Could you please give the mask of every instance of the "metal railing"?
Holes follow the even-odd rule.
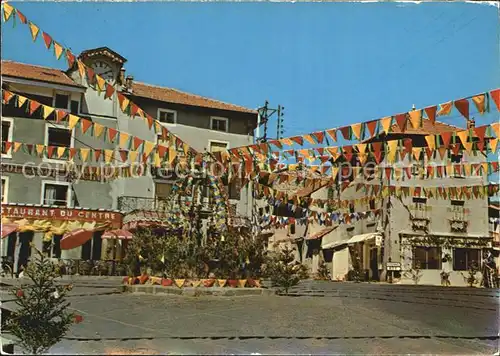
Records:
[[[166,198],[161,198],[157,197],[153,198],[138,197],[132,196],[122,196],[118,198],[118,210],[125,212],[129,212],[135,210],[155,211],[162,210],[166,210],[168,207],[168,202]]]

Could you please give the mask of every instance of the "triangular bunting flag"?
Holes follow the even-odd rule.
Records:
[[[82,134],[85,134],[92,125],[92,122],[90,120],[82,119],[80,120],[81,124],[81,130]]]
[[[27,24],[27,20],[25,16],[20,11],[16,9],[16,12],[22,24]]]
[[[454,102],[455,106],[460,113],[467,119],[469,119],[469,101],[466,99],[459,99],[461,100],[457,100]]]
[[[449,102],[440,104],[440,109],[438,113],[437,114],[438,116],[449,115],[452,109],[452,103],[451,101]]]
[[[492,100],[494,101],[498,111],[500,111],[500,89],[497,89],[490,91],[490,93],[489,93]]]
[[[96,123],[94,123],[94,136],[96,137],[100,137],[104,131],[105,127],[106,126]]]
[[[70,50],[66,50],[66,57],[68,65],[68,68],[72,68],[75,62],[75,57]]]
[[[331,130],[327,130],[326,133],[331,137],[334,142],[337,142],[337,138],[336,129],[329,129]]]
[[[395,119],[396,123],[401,131],[401,132],[405,132],[406,129],[407,115],[406,113],[402,114],[395,115]]]
[[[472,101],[473,101],[476,107],[480,114],[483,114],[485,111],[485,100],[486,96],[485,94],[481,94],[472,97]]]
[[[59,60],[61,56],[64,51],[64,48],[56,42],[54,42],[54,52],[57,60]]]
[[[52,39],[51,36],[44,32],[42,32],[42,35],[45,45],[47,49],[50,49],[52,43]]]
[[[30,22],[29,21],[29,26],[33,41],[36,41],[37,37],[39,33],[39,29],[34,23]]]
[[[43,106],[43,117],[45,120],[54,112],[54,108],[44,105]]]
[[[79,117],[72,114],[69,114],[68,127],[71,129],[73,129],[78,123],[80,119]]]
[[[391,130],[390,129],[392,122],[392,117],[387,117],[380,119],[380,127],[382,128],[383,132],[387,133]]]
[[[413,110],[408,113],[410,118],[410,122],[411,122],[413,128],[416,129],[420,128],[421,126],[422,111],[420,110]]]
[[[8,3],[6,2],[2,2],[3,8],[3,16],[4,22],[7,22],[10,18],[14,12],[14,8]]]
[[[351,125],[351,128],[352,132],[356,138],[357,140],[361,140],[362,130],[362,124],[360,123],[356,124]]]

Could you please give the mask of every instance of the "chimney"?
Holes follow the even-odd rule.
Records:
[[[133,80],[133,76],[129,75],[126,78],[125,86],[127,89],[127,91],[132,92],[132,86]]]
[[[123,85],[125,84],[125,70],[126,72],[125,68],[122,67],[120,70],[120,72],[118,80],[118,84]]]
[[[475,122],[474,118],[470,118],[472,119],[467,120],[467,129],[471,129],[475,128]]]

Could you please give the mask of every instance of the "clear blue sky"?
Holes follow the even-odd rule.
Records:
[[[450,3],[296,3],[120,3],[13,2],[15,6],[37,25],[75,53],[89,48],[108,46],[128,59],[126,71],[140,81],[174,88],[253,108],[261,106],[267,98],[272,105],[285,105],[285,137],[374,119],[410,110],[413,103],[418,108],[500,87],[499,8],[482,4]],[[52,53],[46,50],[40,37],[33,45],[27,26],[18,23],[15,29],[10,22],[2,27],[2,58],[66,69],[64,60],[57,61]],[[456,114],[443,120],[449,123],[464,125],[463,118]],[[498,119],[497,114],[475,119],[479,125]],[[269,132],[275,133],[274,122]]]

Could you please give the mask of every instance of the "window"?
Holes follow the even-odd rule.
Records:
[[[69,207],[71,199],[71,191],[69,183],[64,182],[42,182],[42,204],[47,205],[53,205],[58,206]]]
[[[58,93],[56,93],[54,100],[54,107],[60,109],[68,110],[70,102],[70,96],[66,94]]]
[[[78,115],[79,113],[79,101],[73,100],[71,100],[70,112],[73,114]]]
[[[1,128],[2,132],[2,158],[11,158],[11,151],[7,152],[6,146],[5,142],[12,142],[13,121],[9,118],[2,118],[2,122],[1,120],[2,126]]]
[[[176,124],[177,122],[177,112],[172,110],[162,109],[158,109],[158,117],[160,122],[170,124]]]
[[[8,189],[9,177],[1,177],[1,202],[3,203],[7,203],[8,201]]]
[[[82,245],[81,254],[81,260],[100,260],[102,253],[102,237],[103,231],[95,231],[92,238]]]
[[[458,200],[451,200],[451,205],[452,218],[455,220],[465,221],[465,216],[464,201]]]
[[[226,118],[215,117],[211,117],[210,126],[211,130],[221,131],[224,132],[228,132],[228,119]]]
[[[47,123],[46,128],[45,145],[49,146],[62,147],[73,147],[73,130],[71,130],[65,126]],[[67,159],[69,154],[68,150],[61,156],[59,158],[57,150],[55,150],[51,157],[45,158],[55,160]]]
[[[349,206],[349,211],[351,214],[355,212],[355,207],[353,203],[350,203]]]
[[[370,211],[371,210],[375,210],[375,201],[374,199],[370,199],[369,204]]]
[[[453,270],[460,271],[464,271],[468,269],[475,262],[479,268],[481,260],[480,249],[455,248],[453,251]]]
[[[241,180],[239,179],[234,179],[229,185],[229,199],[239,200],[241,196]]]
[[[228,149],[228,143],[224,142],[214,141],[209,141],[210,152],[215,152],[222,151]]]
[[[259,208],[259,216],[263,217],[262,216],[264,215],[264,209],[263,208]]]
[[[413,197],[414,209],[414,217],[416,218],[423,219],[427,218],[427,205],[426,207],[427,199],[425,198],[417,197]]]
[[[413,268],[419,267],[421,269],[441,269],[441,247],[415,247],[413,251]]]
[[[164,199],[169,197],[172,191],[172,183],[156,183],[155,186],[155,194],[157,198]]]

